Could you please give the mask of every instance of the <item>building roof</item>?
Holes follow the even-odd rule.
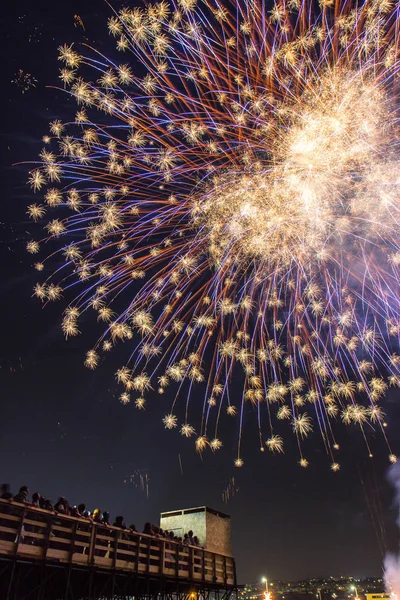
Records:
[[[206,506],[198,507],[178,510],[163,512],[160,514],[161,518],[166,517],[176,516],[203,512],[207,512],[215,515],[225,519],[230,519],[230,516],[225,514],[221,512],[210,508]]]

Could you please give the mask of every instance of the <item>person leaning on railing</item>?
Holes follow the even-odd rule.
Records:
[[[70,510],[70,515],[77,518],[87,518],[86,509],[85,504],[82,503],[77,506],[73,506]]]
[[[41,495],[37,492],[33,494],[32,497],[31,505],[35,507],[40,508],[40,505]]]
[[[123,516],[117,516],[114,523],[113,524],[114,527],[117,527],[121,529],[126,529],[126,524],[125,524]]]
[[[13,495],[10,490],[10,485],[6,483],[5,483],[1,485],[1,491],[0,498],[6,500],[11,500],[13,497]]]
[[[57,513],[67,515],[71,514],[70,513],[70,507],[69,503],[67,499],[63,497],[59,497],[59,499],[55,505],[54,504],[54,509]]]
[[[26,503],[27,501],[27,497],[29,493],[29,488],[26,486],[22,486],[19,491],[13,498],[14,501],[20,503]]]

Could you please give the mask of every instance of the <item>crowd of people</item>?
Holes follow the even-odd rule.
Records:
[[[199,538],[195,536],[191,530],[183,535],[183,537],[175,535],[173,531],[167,531],[155,525],[149,524],[151,523],[146,523],[143,532],[144,533],[151,536],[167,540],[168,541],[174,541],[186,545],[196,546],[200,547]]]
[[[110,523],[110,513],[106,511],[103,512],[97,508],[92,513],[86,509],[85,504],[73,505],[64,497],[59,497],[58,501],[54,504],[47,498],[37,492],[33,493],[30,502],[28,499],[30,489],[26,486],[22,486],[17,494],[13,495],[10,490],[10,484],[2,484],[0,498],[3,499],[26,504],[59,514],[80,518],[87,519],[92,522],[105,525],[106,527],[112,524],[114,527],[133,532],[138,532],[134,524],[126,526],[123,516],[116,516],[114,523]],[[182,536],[176,536],[173,531],[167,531],[148,522],[145,525],[142,533],[153,537],[186,545],[201,547],[198,537],[194,535],[193,531],[189,531]]]

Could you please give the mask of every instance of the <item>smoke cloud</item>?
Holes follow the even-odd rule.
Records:
[[[397,556],[392,554],[387,555],[384,562],[385,578],[385,582],[386,590],[397,595],[398,600],[400,600],[400,552]],[[388,477],[395,489],[396,503],[399,511],[397,520],[397,524],[400,531],[400,464],[395,464],[390,468]]]

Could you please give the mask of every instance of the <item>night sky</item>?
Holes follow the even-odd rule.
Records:
[[[81,39],[107,53],[114,48],[105,23],[112,12],[102,0],[56,1],[7,2],[1,17],[3,122],[1,132],[2,159],[0,217],[1,290],[0,413],[0,480],[11,483],[13,490],[24,484],[56,501],[63,494],[72,503],[84,502],[92,510],[97,507],[124,516],[127,523],[142,528],[145,521],[157,522],[160,511],[204,505],[226,512],[232,516],[234,554],[237,560],[239,582],[255,581],[263,575],[287,580],[326,575],[380,576],[384,550],[396,550],[398,544],[392,491],[386,480],[388,451],[381,436],[372,441],[375,458],[371,460],[356,428],[349,427],[339,434],[341,471],[333,474],[317,433],[306,444],[309,469],[300,469],[293,440],[286,440],[287,454],[276,456],[259,451],[255,419],[249,414],[244,433],[243,469],[233,468],[235,431],[223,432],[224,448],[217,454],[196,455],[192,442],[184,439],[176,432],[164,431],[161,419],[169,410],[168,398],[154,395],[143,412],[120,404],[113,372],[120,363],[117,348],[99,370],[92,372],[83,367],[84,354],[96,339],[96,332],[84,327],[84,334],[66,343],[60,329],[60,303],[42,309],[40,301],[31,297],[36,275],[24,246],[35,228],[24,213],[33,196],[26,182],[30,168],[42,147],[41,137],[48,132],[48,122],[54,119],[68,120],[75,112],[75,102],[54,87],[58,86],[57,46]],[[395,453],[400,455],[400,414],[399,393],[391,391],[383,406],[388,416],[388,433]],[[235,493],[226,504],[221,495],[235,476]],[[149,497],[140,487],[140,475],[149,479]],[[113,5],[119,9],[123,4],[118,0]]]

